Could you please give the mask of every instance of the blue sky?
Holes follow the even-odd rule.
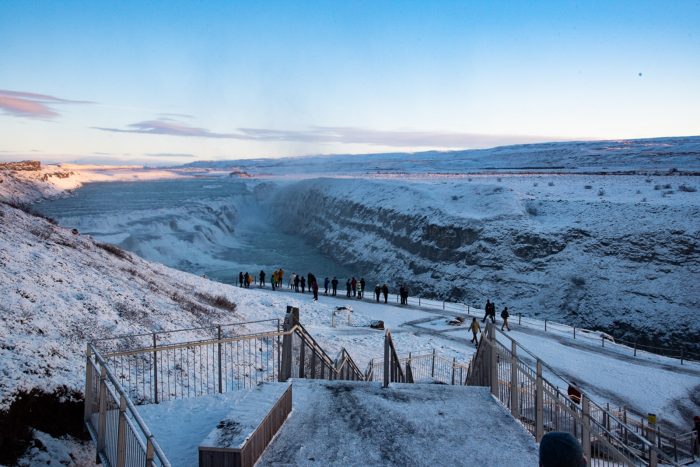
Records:
[[[117,160],[156,163],[324,153],[356,153],[487,147],[512,143],[575,139],[611,139],[700,134],[700,1],[554,1],[512,2],[372,1],[256,2],[26,1],[0,1],[0,160],[34,157],[44,160],[110,162]]]

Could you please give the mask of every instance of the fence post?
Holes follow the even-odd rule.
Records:
[[[99,403],[99,410],[98,429],[97,438],[96,461],[100,462],[100,453],[104,452],[105,448],[106,434],[106,399],[107,395],[106,380],[106,368],[101,365],[100,372]]]
[[[543,394],[542,364],[542,362],[538,359],[537,359],[536,368],[536,392],[535,396],[536,410],[536,442],[540,442],[544,434],[544,425]]]
[[[604,344],[605,340],[604,335],[601,335],[602,348],[603,346],[604,348]]]
[[[158,378],[157,357],[157,353],[156,349],[157,345],[156,340],[156,333],[153,333],[152,337],[153,343],[153,361],[154,383],[154,401],[157,405],[159,403],[158,390]]]
[[[293,328],[292,321],[292,317],[291,313],[287,313],[284,323],[283,329],[285,333],[283,337],[282,349],[281,368],[279,375],[279,381],[282,382],[286,381],[291,377],[292,357],[292,344],[293,336],[290,330]]]
[[[89,344],[88,343],[86,354],[86,377],[84,402],[84,422],[87,423],[91,417],[93,408],[92,406],[93,400],[93,381],[94,377],[93,374],[94,368],[92,364],[91,358],[92,352]]]
[[[451,384],[454,385],[455,375],[456,357],[453,357],[452,373],[451,378]]]
[[[634,347],[634,356],[638,355],[637,354],[637,343],[635,340]]]
[[[490,378],[491,393],[498,398],[499,393],[498,388],[498,352],[495,328],[495,324],[491,323],[488,326],[488,336],[490,355],[490,372],[489,370]]]
[[[648,425],[647,434],[647,438],[650,442],[649,457],[649,467],[657,467],[658,463],[657,453],[655,448],[656,444],[656,418],[655,414],[649,413],[647,417]]]
[[[680,349],[680,364],[683,365],[684,355],[684,350],[682,346]]]
[[[126,417],[125,413],[126,409],[126,400],[123,395],[120,395],[120,400],[118,421],[117,444],[117,458],[116,467],[125,467],[126,449]]]
[[[154,448],[153,444],[152,437],[147,438],[146,459],[146,467],[153,467],[154,465]]]
[[[510,403],[511,407],[511,413],[514,418],[519,419],[519,404],[518,397],[519,399],[518,388],[518,378],[517,355],[517,346],[515,341],[511,341],[511,380],[510,384],[511,392],[511,399]]]
[[[432,354],[431,373],[431,378],[434,378],[435,366],[435,361],[436,351],[434,348]]]
[[[221,341],[222,337],[222,330],[221,325],[217,325],[218,343],[218,389],[219,393],[223,393],[222,368],[222,345]]]
[[[576,337],[576,328],[577,327],[573,326],[573,338],[575,341]]]
[[[582,446],[585,458],[589,460],[591,459],[591,443],[590,430],[591,426],[590,419],[590,402],[588,398],[585,394],[582,394],[582,400],[581,398],[582,408]]]
[[[418,297],[418,305],[420,308],[421,304],[421,299],[422,298]]]
[[[544,322],[544,329],[546,333],[547,330],[547,319],[545,319]]]
[[[390,378],[390,363],[391,357],[389,341],[390,337],[390,333],[388,328],[385,333],[384,346],[384,360],[383,364],[384,368],[384,376],[383,387],[386,388],[389,386]]]

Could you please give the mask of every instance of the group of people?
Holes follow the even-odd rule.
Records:
[[[496,305],[488,299],[485,306],[485,315],[481,321],[483,324],[489,317],[494,325],[496,321]],[[477,334],[481,332],[480,325],[476,317],[473,317],[470,327],[473,336],[471,342],[478,346],[478,341]],[[508,319],[510,315],[507,307],[504,308],[501,313],[501,318],[504,320],[500,331],[504,331],[504,329],[511,330],[508,323]]]
[[[288,282],[288,288],[295,292],[304,293],[308,290],[314,294],[314,300],[318,300],[319,283],[313,274],[309,273],[305,276],[294,273],[292,273]],[[357,280],[354,276],[346,279],[346,297],[351,298],[363,299],[366,283],[364,277]],[[245,272],[239,272],[238,283],[240,287],[248,288],[257,281],[259,287],[266,287],[266,273],[261,269],[256,279],[255,275]],[[326,276],[323,282],[324,291],[324,295],[337,296],[339,281],[335,276],[331,279]],[[376,284],[374,291],[376,302],[380,302],[383,296],[384,303],[388,303],[389,287],[386,282],[382,285]],[[274,290],[283,286],[284,271],[281,267],[280,269],[273,271],[270,283],[273,291]],[[399,289],[400,303],[403,305],[408,305],[408,289],[405,285],[401,285]]]

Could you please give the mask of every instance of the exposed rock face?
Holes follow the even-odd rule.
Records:
[[[20,162],[12,162],[0,163],[0,170],[28,171],[37,171],[41,170],[41,165],[40,161],[22,161]]]
[[[662,206],[575,202],[560,199],[539,201],[536,218],[511,193],[478,188],[479,196],[500,196],[504,208],[485,215],[463,216],[442,207],[450,200],[429,203],[391,201],[377,202],[377,190],[399,190],[409,201],[423,195],[381,183],[333,180],[313,180],[300,182],[283,189],[270,205],[271,212],[287,232],[301,234],[324,252],[356,270],[372,283],[387,281],[393,288],[402,283],[408,284],[411,294],[461,301],[480,306],[488,297],[516,313],[545,317],[583,326],[602,329],[630,342],[676,344],[700,351],[700,326],[693,315],[700,307],[700,234],[697,222],[688,230],[688,219],[700,218],[697,206]]]

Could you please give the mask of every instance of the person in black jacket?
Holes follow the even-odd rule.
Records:
[[[388,286],[385,282],[382,287],[382,291],[384,298],[384,303],[386,304],[388,300],[388,295],[389,291]]]
[[[503,324],[500,331],[504,331],[504,327],[508,329],[509,332],[511,330],[508,324],[508,319],[510,315],[507,307],[504,307],[504,308],[501,313],[501,317],[503,320]]]
[[[490,300],[487,299],[487,301],[484,309],[485,313],[485,314],[482,320],[482,323],[486,321],[489,317],[490,316],[491,304]]]
[[[339,282],[335,276],[331,282],[332,288],[332,296],[336,296],[337,292],[337,287]]]
[[[349,279],[347,279],[346,283],[347,293],[347,297],[350,297],[351,295],[351,287],[352,289],[351,280]]]
[[[378,302],[380,301],[381,289],[380,285],[378,283],[375,287],[374,293],[375,293],[376,302]]]
[[[324,295],[328,295],[328,291],[330,282],[330,279],[327,277],[325,277],[324,282]]]
[[[259,274],[259,286],[261,287],[265,287],[265,273],[262,269]]]
[[[239,287],[243,287],[243,281],[244,279],[243,272],[239,272]]]

